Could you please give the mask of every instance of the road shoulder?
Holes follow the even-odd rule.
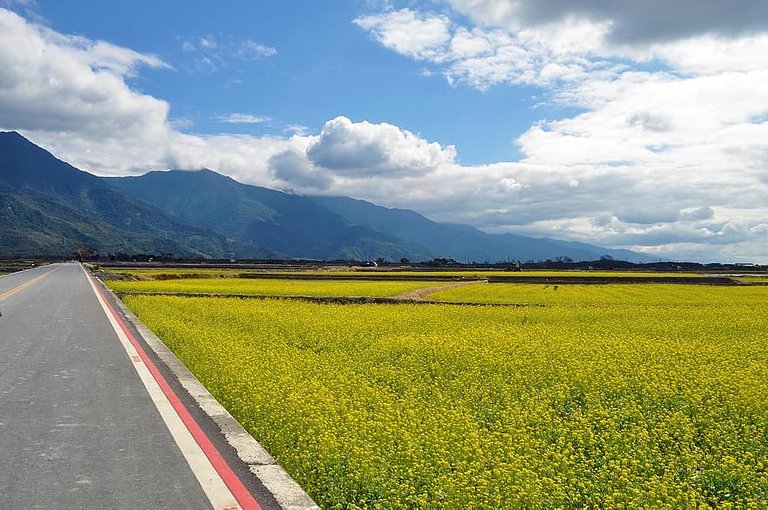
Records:
[[[138,341],[145,346],[147,352],[202,429],[249,491],[254,495],[264,508],[279,508],[291,510],[313,510],[319,508],[314,502],[274,459],[225,409],[151,330],[147,327],[99,280],[93,279],[116,312]]]

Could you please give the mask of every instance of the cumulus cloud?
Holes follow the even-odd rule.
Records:
[[[431,172],[440,165],[451,163],[455,157],[455,150],[453,146],[444,147],[434,142],[430,143],[410,132],[388,123],[376,124],[365,122],[354,123],[346,117],[338,117],[326,123],[317,139],[307,150],[307,156],[313,164],[327,169],[336,174],[354,177],[382,175],[396,176],[415,175]]]
[[[696,221],[709,220],[713,218],[715,214],[713,208],[708,206],[704,206],[682,211],[680,213],[680,218],[684,220],[691,221]]]
[[[178,133],[176,124],[169,122],[167,102],[133,90],[125,81],[137,74],[142,67],[170,68],[157,57],[99,41],[62,34],[27,20],[8,10],[0,8],[0,99],[0,129],[20,131],[64,159],[84,169],[102,174],[134,173],[153,168],[175,168],[190,169],[210,167],[241,177],[277,185],[266,163],[271,155],[286,150],[296,142],[290,139],[245,137],[236,135],[200,136]]]
[[[611,79],[618,77],[627,67],[627,60],[644,63],[657,61],[684,73],[700,74],[765,69],[768,62],[768,36],[762,28],[768,29],[768,24],[755,17],[753,26],[735,21],[730,29],[726,17],[718,18],[719,11],[738,11],[731,4],[710,0],[703,2],[678,2],[673,6],[667,2],[635,3],[619,0],[601,3],[599,8],[590,0],[554,2],[493,0],[452,0],[451,4],[457,11],[475,21],[476,25],[467,25],[455,16],[405,9],[368,15],[355,20],[356,24],[367,31],[384,46],[408,57],[442,66],[442,72],[451,83],[465,83],[482,90],[500,84],[568,85],[589,78]],[[618,39],[617,32],[624,25],[637,29],[644,23],[662,25],[669,22],[677,30],[662,37],[649,36],[641,41]],[[747,4],[736,17],[768,10],[768,4],[739,0]],[[694,23],[685,28],[691,17],[684,15],[690,10],[709,13],[708,23]],[[439,28],[418,33],[415,24]]]
[[[483,90],[495,86],[524,84],[540,87],[549,102],[578,111],[564,118],[542,119],[516,140],[524,159],[516,164],[505,165],[507,177],[521,186],[510,205],[497,204],[475,213],[474,223],[496,231],[540,233],[638,249],[654,253],[671,253],[665,245],[701,255],[707,245],[715,252],[733,257],[737,244],[745,257],[759,255],[765,261],[766,241],[756,234],[768,211],[764,197],[768,189],[768,93],[762,85],[768,77],[768,4],[745,0],[730,4],[715,1],[634,3],[618,1],[449,0],[454,11],[410,13],[423,21],[441,19],[450,37],[420,53],[386,45],[393,50],[430,65],[429,73],[442,73],[451,84]],[[379,12],[377,30],[397,30],[398,11]],[[386,41],[386,35],[376,33],[375,40]],[[548,169],[535,176],[530,169]]]
[[[370,31],[371,35],[384,46],[400,53],[414,58],[436,60],[443,58],[441,47],[451,39],[449,31],[451,22],[446,16],[432,15],[421,15],[407,8],[383,16],[379,15],[362,16],[354,20],[355,24],[366,30]]]
[[[554,29],[544,31],[535,29],[513,32],[491,27],[464,27],[444,15],[433,13],[418,13],[406,8],[396,11],[391,11],[357,18],[354,23],[369,32],[373,38],[384,46],[410,58],[444,65],[443,73],[450,82],[464,82],[482,90],[500,83],[522,83],[555,82],[582,77],[588,70],[610,72],[613,66],[603,61],[594,61],[584,58],[583,53],[599,45],[606,31],[605,27],[584,21],[569,19]]]
[[[308,134],[310,130],[309,127],[299,124],[289,124],[284,128],[284,132],[294,135],[304,135]]]
[[[733,0],[726,2],[715,0],[678,0],[671,2],[664,0],[647,0],[639,3],[623,0],[609,0],[598,2],[591,0],[450,0],[451,4],[458,10],[485,24],[500,25],[512,30],[518,30],[527,25],[554,25],[570,19],[584,19],[596,23],[609,23],[611,39],[623,43],[633,42],[666,41],[713,33],[728,36],[751,34],[768,28],[768,4],[757,0]]]
[[[575,108],[578,113],[559,119],[541,119],[516,141],[524,157],[520,161],[468,166],[457,163],[456,149],[394,125],[340,117],[326,121],[318,135],[308,135],[305,126],[287,126],[289,136],[204,135],[184,133],[168,117],[168,103],[132,89],[128,80],[146,67],[167,68],[161,59],[106,43],[58,33],[4,10],[0,10],[0,129],[16,129],[77,167],[100,174],[121,175],[155,169],[214,169],[243,182],[304,193],[347,195],[394,207],[413,208],[439,221],[468,223],[492,232],[508,232],[561,238],[634,249],[662,257],[767,261],[768,239],[765,220],[768,216],[768,91],[760,85],[768,79],[764,34],[725,40],[700,35],[701,53],[692,40],[675,41],[652,49],[666,63],[655,70],[633,68],[631,59],[618,64],[595,52],[612,25],[572,18],[560,39],[544,37],[544,29],[514,32],[499,22],[471,26],[446,14],[409,11],[383,21],[377,15],[357,24],[370,31],[375,40],[446,75],[449,80],[478,88],[517,83],[537,84],[549,93],[551,100]],[[402,20],[424,33],[414,38],[404,32],[390,38],[394,26]],[[220,51],[221,38],[194,41],[194,50]],[[255,121],[259,116],[245,113],[223,116],[219,120]],[[648,62],[646,49],[637,49],[637,62]],[[591,33],[587,29],[595,25],[603,32]]]
[[[322,191],[328,189],[332,182],[332,177],[313,166],[306,156],[306,152],[295,149],[289,149],[289,150],[276,154],[269,159],[268,163],[276,178],[287,183],[291,189]]]
[[[620,221],[627,223],[632,223],[646,225],[650,225],[662,223],[670,223],[680,219],[680,210],[673,208],[669,209],[653,207],[645,209],[626,209],[615,213],[615,217]]]
[[[168,103],[152,97],[135,93],[125,83],[126,78],[134,75],[141,66],[160,68],[169,66],[155,56],[142,54],[101,41],[91,41],[81,37],[63,35],[40,26],[27,23],[23,18],[7,10],[0,9],[0,85],[0,117],[4,125],[26,130],[86,130],[92,133],[124,133],[155,132],[164,126],[168,112]]]
[[[666,116],[659,114],[654,114],[647,112],[638,112],[630,115],[627,120],[628,124],[632,127],[638,127],[646,131],[663,132],[667,132],[671,130],[671,120]]]

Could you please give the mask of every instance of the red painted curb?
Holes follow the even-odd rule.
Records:
[[[94,284],[95,288],[124,333],[134,347],[178,415],[226,485],[229,489],[243,510],[262,510],[260,506],[248,489],[244,486],[239,478],[232,470],[213,444],[191,415],[142,347],[113,308],[98,285]]]

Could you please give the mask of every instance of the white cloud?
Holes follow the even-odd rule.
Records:
[[[241,43],[237,51],[240,58],[250,59],[271,57],[277,54],[277,49],[248,39],[241,41]]]
[[[229,36],[209,34],[205,36],[181,40],[181,49],[192,58],[192,69],[197,71],[214,72],[222,71],[242,64],[261,60],[275,56],[279,52],[276,48],[248,39],[237,39]]]
[[[364,29],[369,31],[374,38],[386,47],[413,58],[433,60],[441,60],[441,47],[451,39],[449,31],[452,22],[446,17],[437,15],[421,15],[407,8],[381,16],[377,15],[365,16],[355,19],[354,23]]]
[[[0,0],[0,8],[17,9],[27,15],[32,17],[36,17],[37,15],[35,12],[38,6],[36,0]]]
[[[443,73],[450,83],[466,83],[481,90],[502,83],[524,84],[555,83],[582,78],[588,72],[598,72],[614,75],[621,67],[605,60],[585,58],[601,46],[610,30],[609,23],[597,23],[584,19],[568,18],[557,24],[511,31],[491,26],[465,27],[442,14],[417,13],[407,8],[358,18],[353,22],[371,33],[374,39],[386,47],[413,59],[443,65]]]
[[[680,211],[675,208],[659,208],[655,206],[650,206],[647,208],[640,208],[624,209],[615,213],[615,217],[620,221],[627,223],[631,223],[645,225],[652,225],[662,223],[670,223],[674,222],[680,218]]]
[[[768,64],[762,65],[762,34],[729,40],[701,39],[708,56],[696,52],[693,43],[680,41],[643,49],[664,57],[664,70],[621,68],[590,52],[602,42],[586,37],[581,48],[554,39],[550,41],[536,33],[513,33],[500,26],[463,26],[445,16],[412,12],[402,18],[421,26],[430,36],[412,40],[404,35],[388,40],[382,24],[368,20],[375,38],[462,83],[481,88],[503,83],[529,82],[541,85],[555,101],[579,108],[580,113],[564,119],[543,119],[518,139],[523,160],[465,167],[456,161],[456,150],[392,124],[356,122],[342,116],[327,121],[318,135],[308,135],[305,126],[287,126],[290,137],[185,134],[168,117],[168,103],[132,89],[126,81],[145,67],[167,67],[159,58],[105,43],[57,33],[0,9],[0,129],[16,129],[78,167],[101,174],[122,175],[155,168],[214,169],[244,182],[305,193],[348,195],[395,207],[413,208],[437,220],[469,223],[487,230],[563,238],[637,250],[666,257],[768,261],[766,222],[768,215],[768,93],[762,85],[768,78]],[[231,114],[242,120],[256,120],[256,114]],[[585,30],[571,20],[573,34]],[[220,46],[222,38],[205,43]],[[752,60],[739,53],[754,52]]]
[[[733,39],[720,36],[706,35],[652,46],[643,54],[638,52],[638,58],[650,58],[655,57],[671,66],[682,74],[689,75],[696,75],[717,74],[727,72],[748,72],[768,69],[768,34],[762,33]]]
[[[565,20],[584,20],[593,23],[608,23],[610,27],[610,38],[618,43],[634,43],[663,42],[706,34],[717,34],[726,36],[749,35],[757,31],[768,29],[768,3],[752,0],[731,0],[727,2],[716,0],[646,0],[640,3],[624,0],[607,0],[599,2],[586,0],[449,0],[454,8],[482,24],[502,26],[509,30],[516,31],[528,26],[540,26],[560,24]]]
[[[712,219],[714,216],[714,211],[711,207],[707,206],[703,206],[701,207],[688,209],[680,212],[680,219],[691,221],[708,220]]]
[[[18,130],[64,159],[81,168],[101,174],[117,175],[145,171],[151,168],[171,168],[192,169],[204,167],[214,168],[246,180],[277,186],[281,184],[272,177],[266,162],[273,154],[286,150],[297,142],[291,139],[229,135],[199,136],[180,133],[177,129],[190,126],[184,119],[171,122],[168,117],[169,106],[166,102],[135,91],[126,83],[126,79],[135,75],[142,66],[168,68],[160,59],[101,41],[92,41],[82,37],[64,35],[30,22],[7,10],[0,10],[0,129]]]
[[[410,132],[389,124],[373,124],[366,122],[354,123],[344,117],[338,117],[326,123],[317,139],[307,150],[307,156],[313,164],[327,169],[336,174],[352,177],[380,175],[416,175],[430,172],[442,164],[451,163],[455,156],[455,149],[451,146],[443,148],[437,143],[430,143]]]
[[[657,61],[670,66],[680,73],[698,74],[767,69],[768,63],[768,34],[745,29],[737,38],[724,24],[721,30],[685,30],[659,38],[650,37],[631,44],[617,38],[615,32],[637,14],[631,2],[610,1],[604,10],[583,8],[588,2],[533,2],[526,0],[452,0],[455,9],[479,22],[476,26],[463,25],[444,14],[421,13],[406,9],[361,17],[354,21],[384,46],[411,58],[443,66],[443,73],[451,83],[466,83],[479,89],[504,83],[548,85],[573,83],[588,78],[613,79],[627,68],[626,60],[645,63]],[[642,11],[648,14],[648,23],[657,22],[671,15],[654,2],[657,12],[648,12],[644,3]],[[710,0],[707,6],[697,9],[709,12],[734,10],[732,5]],[[679,14],[694,10],[690,4],[685,9],[669,8]],[[415,24],[441,28],[421,32]],[[683,26],[688,18],[673,19],[675,27]],[[550,14],[536,14],[537,9],[547,12],[547,5],[552,6]],[[714,18],[701,25],[706,26],[718,20]],[[768,23],[756,22],[767,29]],[[741,12],[751,12],[749,7]],[[753,4],[751,0],[739,0]]]
[[[755,235],[768,210],[764,197],[768,187],[768,90],[763,85],[768,77],[768,21],[744,19],[768,8],[743,0],[740,13],[729,12],[739,7],[714,1],[629,3],[616,0],[597,4],[587,1],[451,0],[452,7],[475,22],[473,26],[460,16],[408,13],[426,22],[431,17],[448,20],[449,39],[421,54],[385,45],[411,58],[428,62],[452,83],[482,89],[503,84],[540,86],[554,104],[578,109],[581,113],[562,119],[541,119],[516,141],[525,158],[516,165],[506,165],[509,177],[523,186],[514,205],[475,211],[474,223],[498,231],[541,233],[650,251],[659,250],[658,243],[685,247],[686,253],[704,253],[690,247],[696,244],[733,257],[726,243],[742,246],[745,257],[768,253],[765,239]],[[378,30],[398,31],[396,10],[379,14]],[[386,40],[386,34],[376,33],[376,40]],[[531,167],[541,171],[534,178]],[[548,180],[557,175],[557,185]]]
[[[276,178],[288,184],[289,189],[306,189],[316,191],[320,191],[327,190],[333,182],[332,177],[325,172],[313,166],[306,157],[306,152],[293,148],[274,155],[270,158],[269,165]]]
[[[92,41],[79,37],[62,35],[40,26],[27,23],[24,19],[9,11],[0,9],[0,117],[3,125],[17,129],[57,131],[85,131],[95,135],[129,136],[144,133],[151,135],[167,129],[168,103],[149,96],[135,93],[125,83],[126,78],[134,75],[140,66],[167,67],[159,58],[112,45],[102,41]]]
[[[294,135],[305,135],[309,133],[310,129],[306,126],[298,124],[289,124],[284,128],[284,132]]]
[[[267,122],[271,120],[270,117],[243,113],[230,113],[219,116],[215,118],[220,122],[232,124],[258,124]]]

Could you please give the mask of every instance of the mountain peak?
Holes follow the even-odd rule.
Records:
[[[53,158],[53,156],[49,153],[16,131],[0,131],[0,147],[5,151],[15,148],[19,150],[25,149],[29,151],[42,152]]]
[[[50,189],[59,191],[66,190],[70,191],[84,182],[89,182],[97,178],[76,168],[71,165],[56,158],[51,153],[35,144],[16,131],[0,132],[0,180],[16,185],[35,187],[46,187]]]
[[[32,143],[22,135],[16,131],[0,131],[0,139],[17,139],[26,141],[30,143]]]
[[[186,180],[195,179],[208,179],[212,181],[230,181],[241,184],[231,178],[208,168],[202,168],[198,169],[184,170],[180,169],[158,170],[150,171],[140,176],[119,177],[122,179],[137,179],[141,178],[146,179],[182,179]]]

